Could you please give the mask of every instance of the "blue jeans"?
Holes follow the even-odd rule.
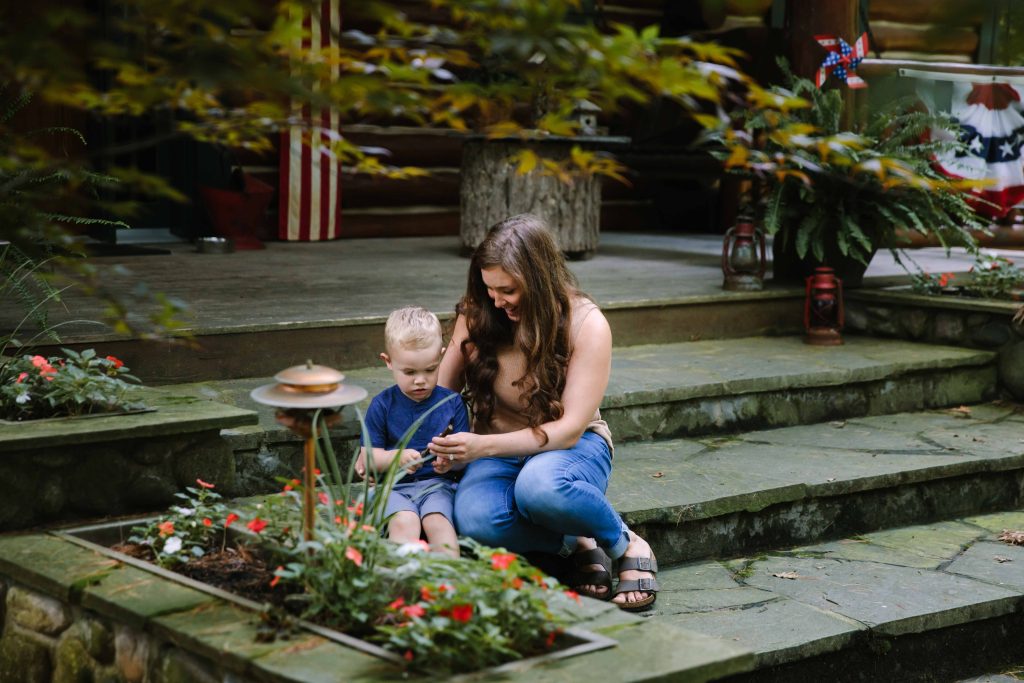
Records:
[[[605,496],[611,469],[611,454],[607,443],[594,432],[585,432],[575,446],[569,449],[544,452],[528,458],[507,457],[485,458],[473,462],[468,466],[456,492],[455,505],[455,521],[458,532],[487,545],[504,548],[519,553],[538,551],[568,556],[575,549],[577,536],[592,537],[613,559],[622,556],[628,543],[627,527]]]

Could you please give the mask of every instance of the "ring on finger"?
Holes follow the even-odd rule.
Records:
[[[448,455],[450,463],[451,461],[452,463],[455,459],[455,454],[453,453],[449,453]]]

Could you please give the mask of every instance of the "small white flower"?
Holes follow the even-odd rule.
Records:
[[[25,392],[26,393],[19,394],[15,399],[16,404],[23,404],[28,402],[32,399],[29,393]]]
[[[424,548],[422,544],[415,542],[411,542],[409,543],[405,543],[399,546],[396,550],[396,554],[403,557],[412,554],[424,552]]]
[[[169,554],[177,553],[182,547],[182,538],[175,536],[170,536],[165,542],[163,548],[163,552]]]
[[[195,513],[195,509],[181,507],[179,506],[171,506],[170,509],[175,512],[185,517],[191,516]]]

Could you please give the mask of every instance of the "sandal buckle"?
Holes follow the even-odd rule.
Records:
[[[656,590],[655,587],[654,580],[649,578],[641,578],[637,580],[637,591],[652,591]]]
[[[643,571],[652,571],[652,563],[650,557],[637,557],[637,569]]]

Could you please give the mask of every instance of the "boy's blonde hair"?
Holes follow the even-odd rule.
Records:
[[[389,315],[385,327],[385,347],[388,352],[397,346],[409,349],[423,349],[438,341],[442,340],[442,328],[439,320],[436,315],[423,307],[415,306],[409,306],[394,311]]]

